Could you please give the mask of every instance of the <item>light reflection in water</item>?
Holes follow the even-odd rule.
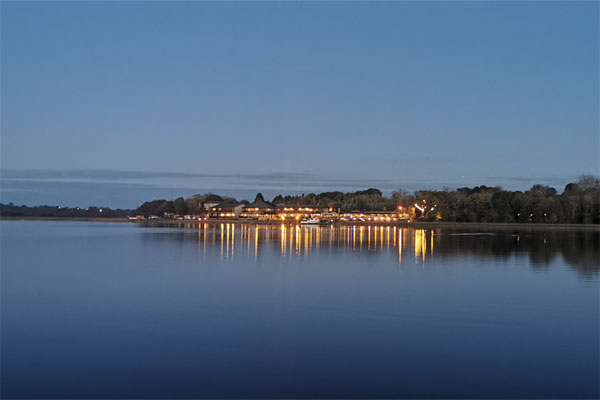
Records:
[[[433,256],[434,242],[434,232],[432,229],[430,232],[430,255]]]
[[[386,228],[387,232],[387,248],[389,251],[390,245],[390,228],[389,226]]]
[[[402,262],[402,257],[403,237],[403,231],[400,229],[398,229],[398,246],[397,244],[398,252],[398,261],[400,265]],[[396,246],[396,243],[394,243],[394,246]],[[393,231],[396,232],[396,229]]]
[[[230,235],[230,224],[227,224],[226,227],[226,258],[229,258],[229,251],[230,245],[229,247]]]
[[[258,235],[259,233],[258,226],[256,226],[255,229],[254,241],[255,243],[254,247],[255,251],[255,261],[257,260],[258,254]],[[247,240],[250,242],[250,239]],[[248,238],[250,237],[249,235]]]
[[[286,232],[287,228],[285,224],[282,224],[281,227],[281,245],[280,243],[281,249],[281,254],[282,256],[285,255],[286,245]],[[258,226],[256,228],[258,231]]]
[[[254,261],[258,262],[260,254],[278,248],[281,257],[305,257],[322,252],[341,250],[362,253],[393,253],[399,264],[408,258],[424,264],[435,257],[462,256],[468,254],[485,259],[493,258],[504,260],[514,256],[527,257],[535,268],[542,270],[540,266],[547,264],[557,257],[562,257],[564,261],[578,269],[585,277],[594,277],[600,274],[599,232],[556,231],[550,232],[512,232],[505,230],[480,233],[449,229],[416,229],[408,227],[361,225],[327,226],[275,225],[261,225],[238,223],[203,223],[199,224],[182,224],[181,226],[198,229],[194,237],[203,250],[203,260],[210,251],[220,251],[220,260],[231,260],[246,251],[248,260],[254,252]]]
[[[422,239],[421,230],[417,229],[419,230],[415,230],[414,235],[414,241],[415,257],[415,261],[418,261],[423,259],[422,248]]]
[[[196,239],[203,250],[203,259],[212,250],[220,251],[220,260],[232,260],[234,256],[239,257],[241,252],[246,252],[249,259],[253,249],[255,263],[263,251],[271,251],[279,246],[280,257],[304,257],[321,252],[343,249],[350,252],[385,253],[398,252],[394,255],[400,264],[407,259],[406,254],[417,263],[425,263],[436,254],[441,257],[447,254],[470,252],[482,257],[498,257],[505,258],[513,252],[528,256],[535,265],[548,263],[557,255],[561,253],[570,260],[579,258],[578,252],[582,251],[580,256],[584,261],[586,274],[591,275],[597,274],[600,269],[598,259],[597,232],[582,233],[556,232],[551,235],[543,233],[512,234],[508,232],[488,233],[454,233],[450,230],[438,229],[420,229],[386,226],[346,225],[342,226],[258,225],[238,223],[222,223],[216,224],[204,223],[195,225],[185,225],[197,229]]]
[[[304,257],[316,252],[340,248],[354,252],[388,252],[392,251],[397,252],[398,263],[402,263],[404,252],[413,253],[416,261],[425,261],[427,256],[433,256],[434,246],[434,230],[412,229],[390,226],[306,226],[281,224],[277,229],[271,225],[254,225],[230,223],[221,223],[217,225],[204,223],[197,225],[197,241],[202,244],[203,252],[210,251],[210,245],[218,245],[221,260],[233,259],[239,251],[246,252],[249,258],[253,252],[255,261],[259,258],[261,249],[266,250],[271,244],[277,246],[281,257]],[[413,235],[408,247],[405,237]]]

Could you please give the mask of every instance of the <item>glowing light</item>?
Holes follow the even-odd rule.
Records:
[[[434,243],[434,232],[432,229],[430,232],[430,255],[433,255]]]
[[[403,233],[401,229],[398,229],[398,236],[399,234],[398,243],[398,261],[400,265],[402,262],[402,255],[403,237]]]
[[[286,227],[283,223],[281,226],[281,253],[283,256],[286,252]]]

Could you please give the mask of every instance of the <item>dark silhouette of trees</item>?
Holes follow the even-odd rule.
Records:
[[[463,222],[536,223],[600,223],[600,183],[598,179],[591,176],[584,176],[574,183],[569,183],[560,196],[554,188],[543,185],[535,185],[525,192],[515,191],[505,191],[498,187],[490,187],[482,186],[471,188],[460,188],[454,191],[420,191],[415,193],[415,202],[425,201],[429,205],[434,205],[440,216],[442,221]],[[391,197],[398,198],[400,192],[394,192]]]
[[[18,207],[12,203],[6,204],[0,203],[0,216],[5,217],[43,217],[66,218],[125,218],[131,214],[131,210],[113,209],[106,207],[92,207],[84,208],[74,207],[76,208],[67,207],[49,206],[45,205],[30,207],[23,205]]]
[[[332,203],[340,203],[342,211],[364,210],[379,211],[394,211],[398,203],[397,199],[384,197],[381,190],[372,188],[367,190],[345,193],[337,191],[331,192],[325,192],[318,194],[312,193],[293,196],[291,195],[278,195],[273,199],[273,203],[278,204],[285,204],[299,206],[327,206]]]
[[[600,224],[600,180],[592,176],[581,176],[579,180],[565,186],[563,193],[558,194],[555,188],[543,185],[535,185],[525,192],[504,190],[499,187],[478,186],[471,188],[466,187],[453,190],[421,190],[412,194],[403,190],[393,191],[389,197],[384,196],[381,190],[373,188],[354,192],[329,191],[318,194],[312,193],[297,195],[277,195],[271,203],[295,206],[311,206],[326,207],[332,203],[340,204],[343,212],[356,211],[392,211],[401,205],[408,211],[416,210],[413,216],[416,220],[436,220],[452,222],[538,223],[587,223]],[[194,195],[187,199],[179,198],[174,201],[160,200],[145,203],[133,213],[147,216],[152,215],[161,216],[165,213],[190,214],[200,214],[205,211],[204,203],[227,200],[237,202],[234,198],[222,197],[214,194]],[[267,202],[262,194],[257,193],[255,201]]]
[[[280,194],[273,198],[272,204],[279,204],[284,203],[284,197]]]
[[[519,214],[517,194],[515,192],[505,191],[495,191],[490,198],[490,202],[493,213],[492,218],[494,222],[517,222],[518,214]]]
[[[133,212],[133,215],[144,215],[146,218],[152,215],[157,216],[162,216],[167,213],[175,213],[174,202],[169,200],[153,200],[155,201],[145,202]]]
[[[185,200],[181,197],[178,197],[174,202],[174,204],[175,214],[182,215],[184,215],[188,213],[188,205]]]
[[[598,179],[588,175],[589,176],[582,176],[577,182],[566,185],[565,189],[559,200],[560,206],[560,215],[559,222],[582,223],[600,223],[600,182]]]
[[[201,213],[203,209],[202,205],[204,204],[197,198],[193,197],[190,198],[186,199],[185,200],[187,207],[187,214],[197,215]]]

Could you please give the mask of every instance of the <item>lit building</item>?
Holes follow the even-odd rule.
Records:
[[[210,218],[238,218],[242,213],[246,204],[229,201],[223,201],[213,206],[209,209],[208,216]]]
[[[405,213],[403,209],[401,209],[394,211],[354,211],[340,214],[341,217],[350,221],[380,222],[391,222],[406,221],[410,220],[410,216]]]
[[[265,219],[277,219],[277,207],[270,203],[258,199],[251,203],[244,206],[241,212],[240,217],[244,218]]]

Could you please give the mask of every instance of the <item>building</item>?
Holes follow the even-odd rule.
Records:
[[[218,203],[209,208],[208,218],[239,218],[243,211],[245,204],[226,200]]]
[[[356,210],[354,211],[340,214],[341,217],[350,221],[382,222],[388,222],[407,221],[410,219],[408,214],[404,213],[404,211],[360,211]]]
[[[321,215],[322,209],[317,206],[311,205],[296,205],[278,204],[276,210],[278,219],[283,220],[301,220],[305,218],[317,217]]]
[[[210,211],[212,208],[217,206],[223,202],[222,200],[211,200],[204,202],[204,209]]]
[[[274,205],[260,199],[256,199],[253,203],[248,204],[244,206],[240,217],[244,218],[263,219],[277,219],[277,207]]]

